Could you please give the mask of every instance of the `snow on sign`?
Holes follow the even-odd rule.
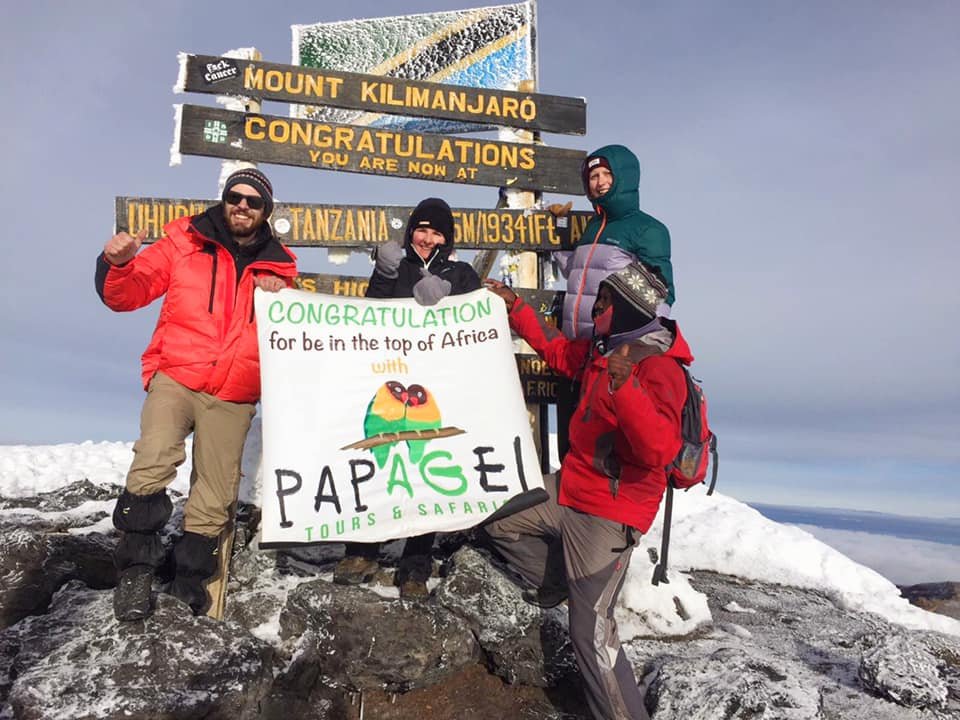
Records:
[[[459,136],[407,133],[393,130],[232,111],[193,105],[182,105],[178,109],[175,149],[178,153],[257,162],[265,162],[314,168],[429,180],[571,194],[583,193],[579,168],[586,155],[582,151]]]
[[[486,290],[446,298],[433,307],[420,306],[413,299],[375,300],[318,295],[294,289],[272,294],[256,291],[255,302],[261,363],[263,428],[262,545],[342,541],[379,541],[437,531],[451,531],[475,526],[514,498],[542,488],[542,479],[521,390],[503,301]],[[490,382],[464,382],[481,374]]]
[[[535,83],[535,6],[532,1],[515,4],[444,12],[293,26],[293,64],[307,67],[360,72],[391,77],[494,89],[519,90],[522,83]],[[320,107],[295,105],[291,109],[292,116],[337,122],[428,132],[459,132],[479,130],[483,126],[430,119],[418,119]]]
[[[358,73],[213,56],[182,54],[180,79],[176,89],[182,91],[258,98],[264,100],[320,105],[371,112],[456,120],[560,133],[584,134],[586,122],[586,107],[583,98],[577,98],[421,81]]]

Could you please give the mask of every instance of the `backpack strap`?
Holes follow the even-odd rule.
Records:
[[[713,494],[717,479],[718,473],[718,461],[717,436],[711,431],[709,443],[709,449],[711,454],[712,470],[710,485],[706,494],[709,495]]]
[[[655,568],[652,579],[652,583],[655,587],[661,583],[669,584],[666,569],[667,569],[671,522],[672,518],[673,492],[673,485],[668,481],[666,489],[666,496],[662,534],[661,548],[659,562]]]

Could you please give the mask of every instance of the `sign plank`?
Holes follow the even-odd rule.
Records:
[[[300,272],[295,281],[296,287],[305,291],[344,296],[363,297],[370,277]],[[539,289],[514,288],[514,291],[538,312],[546,317],[549,323],[556,324],[554,319],[559,318],[565,292]]]
[[[277,203],[270,219],[274,232],[282,242],[292,247],[366,248],[390,240],[403,241],[403,233],[413,206],[380,206],[286,203]],[[569,249],[580,239],[591,212],[575,212],[559,219],[545,211],[499,209],[453,208],[456,247],[465,249],[550,251]],[[146,227],[148,242],[158,240],[165,225],[179,217],[201,213],[218,201],[196,199],[133,197],[120,196],[115,198],[115,228],[135,233]]]
[[[180,153],[254,162],[264,162],[313,168],[447,182],[575,194],[583,193],[579,169],[585,155],[582,151],[458,136],[411,133],[250,113],[240,113],[210,107],[182,105],[179,115],[177,148]]]
[[[586,130],[586,105],[583,98],[578,98],[428,82],[376,75],[222,57],[190,54],[183,58],[182,86],[177,88],[190,92],[249,97],[302,104],[321,105],[361,111],[463,121],[567,134],[584,134]]]
[[[556,404],[558,395],[559,383],[571,382],[562,376],[555,373],[542,358],[535,354],[517,354],[515,357],[525,400],[528,404]]]

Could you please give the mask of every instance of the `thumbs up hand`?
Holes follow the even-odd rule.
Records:
[[[128,262],[134,258],[139,250],[147,234],[146,228],[142,228],[134,237],[124,231],[116,234],[105,244],[103,252],[106,260],[113,265],[122,265]]]
[[[609,390],[611,393],[617,390],[625,382],[632,372],[634,365],[629,358],[629,345],[624,344],[608,357],[607,369],[609,376]]]

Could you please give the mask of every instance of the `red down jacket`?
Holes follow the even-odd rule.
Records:
[[[592,351],[593,343],[589,339],[570,340],[554,327],[543,323],[531,307],[518,298],[509,315],[511,327],[559,374],[580,379],[582,386],[580,401],[571,419],[569,433],[570,447],[562,462],[559,503],[577,510],[625,524],[646,533],[655,518],[666,486],[665,466],[673,460],[681,445],[681,414],[686,398],[685,378],[678,362],[689,364],[694,358],[674,321],[660,320],[673,340],[666,352],[649,355],[649,346],[636,341],[630,345],[631,356],[643,357],[634,367],[631,377],[611,393],[606,357]]]
[[[145,389],[155,373],[160,371],[191,390],[205,392],[226,401],[252,403],[260,398],[259,359],[253,301],[255,275],[269,273],[285,279],[290,286],[296,274],[296,257],[270,234],[265,223],[266,242],[257,242],[256,255],[249,257],[238,282],[234,255],[218,237],[224,234],[221,206],[215,206],[202,215],[181,218],[164,226],[164,237],[143,250],[131,261],[121,266],[110,265],[102,255],[98,258],[97,289],[104,303],[114,311],[130,311],[146,306],[161,295],[165,295],[153,337],[142,356],[142,381]]]

